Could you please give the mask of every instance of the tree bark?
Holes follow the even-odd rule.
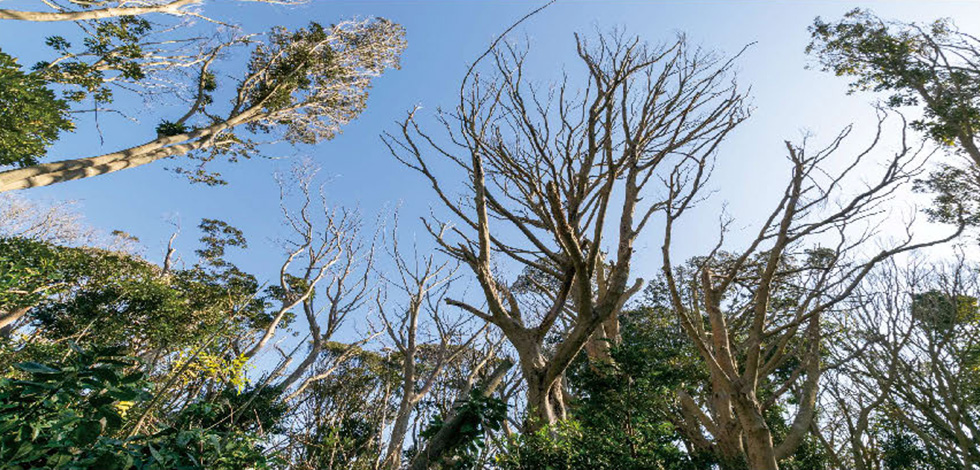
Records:
[[[159,138],[147,143],[120,151],[98,156],[60,161],[0,172],[0,193],[7,191],[52,185],[58,183],[106,174],[125,169],[141,166],[167,157],[183,155],[191,151],[202,148],[209,144],[209,138],[221,132],[247,122],[255,110],[245,112],[228,120],[193,132]]]
[[[4,313],[0,313],[0,329],[5,328],[12,324],[24,316],[32,307],[30,306],[24,306]]]
[[[390,438],[385,460],[382,467],[394,470],[401,468],[401,457],[402,449],[410,421],[411,415],[417,401],[413,392],[409,390],[406,390],[396,415]]]
[[[144,7],[110,7],[77,11],[55,12],[22,11],[6,9],[0,9],[0,20],[13,20],[39,22],[84,21],[120,17],[139,16],[154,13],[160,13],[180,16],[188,14],[180,8],[202,2],[202,0],[176,0],[159,5]]]
[[[737,416],[741,425],[747,463],[750,470],[779,470],[774,448],[771,431],[765,421],[762,410],[753,390],[749,389],[740,393],[734,401]]]

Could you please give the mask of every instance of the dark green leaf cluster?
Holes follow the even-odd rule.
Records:
[[[957,223],[961,220],[965,223],[975,226],[980,224],[980,177],[980,169],[974,166],[965,168],[948,164],[940,164],[937,169],[931,172],[927,178],[916,180],[915,187],[916,191],[934,194],[933,204],[925,210],[931,221],[947,223]]]
[[[20,363],[16,367],[26,379],[0,378],[0,462],[10,469],[44,468],[118,468],[109,462],[119,457],[113,448],[122,446],[122,441],[110,438],[123,428],[124,419],[119,404],[147,398],[146,383],[141,372],[125,373],[135,365],[133,361],[122,356],[119,348],[113,348],[84,351],[75,347],[71,359],[65,363],[51,366],[33,362]]]
[[[675,322],[671,311],[655,307],[643,307],[621,315],[622,343],[611,348],[612,362],[591,361],[582,353],[569,371],[568,381],[576,400],[571,404],[575,418],[519,438],[499,457],[501,469],[535,469],[542,468],[563,469],[699,469],[711,464],[710,456],[691,456],[678,445],[681,439],[671,421],[676,388],[694,387],[707,373]]]
[[[933,290],[913,295],[912,308],[912,317],[922,325],[923,329],[930,333],[943,334],[949,334],[953,328],[962,327],[980,321],[980,311],[975,297],[963,295],[950,295],[940,291]]]
[[[240,231],[217,220],[205,220],[201,262],[187,269],[172,269],[168,272],[135,256],[98,249],[66,247],[20,238],[0,238],[0,312],[10,312],[20,308],[30,308],[30,326],[38,339],[17,353],[0,355],[8,363],[16,356],[45,360],[61,353],[46,346],[68,338],[85,345],[127,345],[135,352],[148,359],[161,358],[186,348],[208,343],[216,336],[224,339],[214,343],[215,347],[247,336],[270,321],[266,300],[255,277],[242,271],[224,259],[227,247],[243,247],[246,243]]]
[[[54,92],[48,87],[44,78],[39,73],[24,73],[14,58],[0,51],[0,166],[13,165],[22,167],[36,164],[46,155],[48,146],[54,142],[62,131],[70,131],[74,129],[74,125],[68,114],[69,106],[64,100],[57,99]]]
[[[966,153],[972,159],[973,167],[965,170],[944,163],[927,178],[917,182],[917,189],[936,193],[935,205],[927,211],[933,220],[957,224],[963,219],[970,224],[980,223],[980,205],[976,196],[978,180],[975,165],[980,164],[980,152],[976,144],[976,133],[980,126],[980,70],[977,66],[977,59],[980,55],[980,41],[975,36],[959,31],[949,19],[940,19],[928,25],[883,21],[867,10],[855,9],[833,24],[817,18],[810,30],[813,39],[806,51],[815,55],[826,71],[853,78],[851,90],[869,90],[888,93],[887,106],[894,108],[916,105],[922,105],[922,118],[912,122],[912,126],[942,146]]]
[[[0,461],[11,470],[38,468],[109,470],[217,469],[268,468],[276,461],[260,447],[258,435],[233,426],[204,428],[182,413],[173,421],[178,426],[165,426],[150,435],[133,435],[127,431],[133,424],[135,411],[151,398],[151,387],[135,360],[125,356],[120,348],[98,348],[85,350],[73,345],[72,352],[65,361],[52,365],[30,362],[17,364],[18,374],[27,378],[0,378]],[[193,408],[187,413],[201,415],[199,408]]]
[[[455,429],[440,462],[432,462],[444,470],[467,470],[477,468],[478,459],[483,451],[487,434],[500,430],[506,417],[507,404],[495,396],[486,396],[483,390],[477,387],[472,389],[466,400],[454,412],[452,420],[458,425]],[[436,435],[446,424],[442,415],[436,415],[420,434],[421,439],[429,439]],[[410,458],[414,451],[409,451]]]
[[[937,142],[950,145],[963,134],[963,129],[980,129],[980,71],[954,62],[956,55],[945,56],[942,48],[957,46],[961,36],[949,20],[939,20],[928,26],[884,22],[866,10],[856,9],[848,13],[841,22],[827,23],[818,18],[810,29],[813,40],[806,51],[817,55],[824,69],[841,76],[853,76],[852,90],[868,90],[889,92],[888,105],[895,107],[914,105],[925,99],[925,119],[916,122],[914,126],[926,132]]]
[[[88,35],[83,41],[82,47],[75,49],[69,41],[59,35],[46,38],[46,44],[62,57],[54,61],[36,63],[33,70],[47,81],[67,86],[64,92],[65,99],[79,103],[89,97],[100,103],[113,102],[113,92],[109,85],[113,80],[122,79],[133,82],[146,78],[143,61],[145,53],[141,44],[152,29],[151,22],[139,17],[130,16],[107,20],[94,21]]]

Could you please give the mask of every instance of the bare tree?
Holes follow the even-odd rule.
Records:
[[[926,152],[904,145],[904,124],[902,148],[887,162],[879,177],[864,184],[856,194],[848,194],[851,179],[862,171],[881,138],[882,122],[872,145],[844,163],[842,169],[833,173],[827,168],[851,129],[847,128],[822,150],[811,151],[804,145],[785,144],[792,169],[781,198],[745,249],[737,253],[722,252],[724,237],[709,255],[696,261],[686,276],[671,263],[673,233],[677,219],[689,209],[691,198],[674,186],[664,210],[667,218],[663,248],[663,272],[672,304],[688,337],[692,340],[711,374],[700,402],[685,393],[680,396],[685,431],[689,440],[716,452],[727,466],[739,466],[743,461],[754,470],[778,469],[778,462],[794,454],[813,424],[821,369],[822,319],[851,294],[868,273],[877,265],[895,255],[952,240],[963,230],[962,224],[949,236],[927,241],[916,241],[908,224],[905,237],[876,252],[869,249],[887,202],[898,188],[919,174]],[[798,404],[782,442],[776,442],[765,417],[772,406],[789,393]]]
[[[219,85],[212,68],[222,51],[232,46],[255,43],[254,37],[240,37],[212,48],[194,62],[197,70],[193,97],[186,112],[174,121],[167,121],[158,126],[156,137],[143,144],[102,155],[39,164],[0,172],[0,192],[42,186],[105,174],[150,163],[165,158],[189,155],[200,164],[193,170],[183,170],[193,179],[211,183],[221,183],[220,178],[204,169],[206,163],[223,154],[233,160],[251,155],[258,142],[240,134],[244,128],[251,137],[272,133],[280,134],[274,140],[282,139],[294,143],[313,143],[330,138],[364,109],[371,81],[386,69],[397,66],[399,55],[405,44],[402,27],[383,19],[340,22],[327,28],[314,23],[308,28],[290,32],[282,28],[274,29],[266,41],[256,44],[252,51],[247,73],[237,84],[229,108],[223,111],[216,110],[213,95]]]
[[[386,452],[382,460],[382,467],[396,469],[401,467],[401,457],[410,422],[420,402],[427,397],[449,366],[462,358],[484,334],[486,327],[467,332],[468,319],[453,319],[444,312],[444,299],[459,268],[448,261],[438,262],[433,254],[421,257],[416,249],[413,256],[402,253],[397,240],[397,230],[393,230],[389,254],[397,273],[386,280],[387,285],[397,290],[397,295],[405,297],[405,303],[392,303],[385,290],[377,297],[377,306],[390,339],[395,346],[401,367],[401,395],[398,408],[394,418]],[[432,341],[424,341],[425,335],[433,335]]]
[[[369,293],[371,268],[373,261],[374,247],[365,245],[360,234],[360,221],[355,212],[331,209],[326,200],[322,188],[315,185],[317,170],[309,161],[294,167],[291,179],[280,178],[281,204],[285,225],[292,233],[286,240],[287,256],[280,268],[278,284],[273,290],[274,296],[279,299],[279,305],[258,337],[242,354],[246,358],[252,358],[267,348],[288,315],[299,309],[306,321],[308,348],[303,359],[291,372],[276,383],[283,391],[300,384],[287,395],[287,399],[295,398],[314,382],[327,378],[342,363],[356,353],[359,347],[377,335],[370,335],[352,343],[338,356],[333,367],[312,375],[307,373],[317,362],[326,345],[351,313],[363,307]],[[271,378],[284,374],[292,358],[290,353],[272,374]],[[298,189],[298,209],[289,204],[290,194],[292,188]]]
[[[93,245],[98,243],[100,237],[98,231],[86,224],[81,214],[75,210],[73,201],[60,201],[47,204],[11,194],[0,195],[0,237],[19,237],[63,245]]]
[[[568,78],[544,92],[525,78],[526,51],[510,46],[492,50],[492,76],[468,75],[461,86],[459,105],[450,113],[438,114],[446,135],[442,139],[421,129],[412,112],[402,124],[400,136],[386,135],[384,140],[400,162],[424,176],[453,220],[427,219],[427,228],[447,254],[464,263],[483,293],[479,304],[451,298],[446,301],[495,326],[517,352],[525,381],[532,428],[553,422],[566,416],[561,380],[566,368],[603,323],[616,316],[626,301],[643,283],[631,273],[634,241],[666,202],[648,190],[651,182],[670,180],[694,194],[704,185],[716,147],[747,115],[741,92],[729,79],[732,62],[689,46],[683,37],[657,48],[620,33],[599,36],[594,45],[576,36],[577,51],[585,72],[584,91],[574,94],[575,83]],[[539,274],[538,302],[514,292],[503,272],[506,264]],[[450,193],[459,177],[439,175],[436,160],[451,164],[465,176],[466,196],[456,200]],[[553,348],[546,346],[545,338],[559,338]]]
[[[411,470],[424,470],[430,468],[432,464],[441,460],[444,455],[450,451],[455,436],[460,430],[464,424],[464,417],[459,411],[466,403],[474,387],[478,387],[479,393],[486,397],[492,396],[502,384],[507,374],[514,364],[510,359],[504,359],[497,364],[484,379],[477,383],[478,374],[482,366],[474,369],[461,389],[449,412],[447,413],[442,426],[438,431],[421,445],[410,466]]]
[[[859,470],[878,470],[881,466],[885,436],[878,430],[883,422],[897,374],[898,355],[909,338],[909,329],[902,316],[895,311],[900,305],[894,301],[905,295],[904,286],[913,278],[920,277],[921,263],[915,259],[900,265],[894,257],[872,270],[839,309],[838,313],[827,316],[825,329],[828,333],[826,344],[827,353],[818,405],[823,410],[820,421],[814,424],[814,429],[836,468],[853,468]]]
[[[852,336],[864,342],[864,350],[880,353],[856,355],[849,365],[853,372],[848,381],[868,384],[854,390],[850,402],[871,402],[874,407],[869,411],[879,422],[887,423],[892,437],[903,434],[913,437],[933,462],[922,462],[961,468],[972,468],[980,465],[980,408],[976,405],[980,392],[980,377],[977,373],[975,353],[980,346],[980,315],[976,306],[980,283],[976,266],[968,262],[961,252],[953,262],[925,262],[917,258],[904,265],[892,264],[884,266],[861,287],[860,296],[853,304],[859,304],[862,322],[854,324]],[[874,436],[872,431],[854,426],[843,433],[852,443],[853,454],[865,457],[866,463],[859,462],[854,468],[871,468],[875,458],[881,459],[882,450],[868,443],[874,439],[881,441],[889,436]]]

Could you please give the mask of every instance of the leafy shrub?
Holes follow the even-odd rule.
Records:
[[[86,350],[73,346],[71,355],[62,363],[51,365],[29,362],[17,364],[12,377],[0,379],[0,461],[5,469],[17,470],[35,468],[110,470],[216,469],[221,470],[270,468],[277,460],[266,455],[256,433],[229,426],[219,429],[194,425],[201,420],[189,419],[188,415],[201,412],[201,406],[192,406],[173,420],[178,426],[163,426],[153,434],[128,436],[136,416],[130,409],[139,410],[151,397],[150,386],[134,359],[124,356],[120,347]]]

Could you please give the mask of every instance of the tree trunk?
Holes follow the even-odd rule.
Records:
[[[21,318],[30,310],[31,306],[27,306],[18,308],[8,312],[0,313],[0,329],[5,328],[12,324]]]
[[[132,16],[139,16],[154,13],[163,13],[180,16],[186,13],[179,8],[193,4],[200,3],[201,0],[175,0],[166,4],[144,7],[114,7],[93,9],[80,11],[54,12],[23,11],[4,9],[0,9],[0,20],[15,20],[39,22],[80,21]]]
[[[210,138],[224,131],[246,123],[255,116],[257,108],[253,107],[225,121],[184,134],[162,137],[141,145],[103,155],[41,164],[0,172],[0,192],[45,186],[68,181],[96,176],[144,165],[168,157],[182,155],[208,146]]]
[[[385,459],[381,468],[396,470],[401,467],[401,455],[411,416],[413,410],[416,402],[414,393],[407,391],[401,402],[393,426]]]
[[[542,373],[534,373],[533,376],[526,375],[528,383],[527,402],[528,411],[530,420],[527,424],[527,430],[532,432],[566,418],[566,413],[563,395],[560,385],[560,381],[556,381],[546,384]]]
[[[754,391],[750,390],[744,392],[733,401],[742,430],[746,453],[746,461],[750,470],[779,470],[771,432],[766,423]]]

